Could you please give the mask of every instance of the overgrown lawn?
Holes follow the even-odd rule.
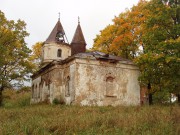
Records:
[[[6,106],[7,104],[7,100],[5,106],[0,108],[0,135],[51,135],[61,135],[67,134],[88,135],[105,134],[109,135],[113,134],[122,135],[170,135],[180,135],[180,106],[160,106],[126,107],[121,106],[115,107],[110,106],[106,107],[69,106],[61,105],[28,105],[26,99],[30,98],[25,94],[27,97],[21,97],[21,101],[26,102],[22,105],[17,105],[17,103],[12,106],[12,101],[10,106]],[[18,95],[23,93],[16,93],[18,98]],[[16,99],[19,103],[23,103],[21,102]]]

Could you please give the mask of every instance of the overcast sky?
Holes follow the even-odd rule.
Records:
[[[58,19],[58,13],[60,12],[61,15],[60,19],[64,29],[69,42],[72,40],[78,21],[78,16],[80,17],[80,21],[87,45],[88,48],[92,47],[93,44],[93,40],[99,32],[101,30],[107,25],[112,23],[112,19],[117,16],[127,8],[131,8],[132,6],[137,4],[139,0],[0,0],[0,10],[5,13],[6,18],[9,20],[15,20],[19,19],[24,20],[27,24],[27,30],[30,34],[30,36],[26,38],[26,42],[28,43],[28,47],[30,47],[34,44],[39,41],[45,41],[49,35],[56,23]]]

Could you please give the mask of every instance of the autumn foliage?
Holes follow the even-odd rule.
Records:
[[[170,99],[170,93],[175,93],[180,101],[180,69],[179,71],[180,63],[180,24],[180,4],[179,0],[140,0],[138,4],[130,9],[121,14],[113,19],[113,24],[107,26],[104,30],[100,31],[100,33],[94,40],[93,50],[97,50],[102,51],[106,53],[117,55],[132,60],[139,66],[141,73],[139,80],[142,85],[148,88],[148,94],[151,95],[150,97],[156,93],[161,91],[169,94]]]

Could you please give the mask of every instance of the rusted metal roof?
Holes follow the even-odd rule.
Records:
[[[65,34],[64,30],[60,21],[60,19],[59,19],[52,31],[49,36],[45,42],[46,43],[53,43],[51,42],[58,43],[65,43]]]
[[[79,22],[78,21],[78,25],[75,32],[73,39],[71,43],[71,49],[72,47],[71,54],[73,55],[79,53],[85,52],[86,50],[86,43],[82,30]]]
[[[121,61],[125,61],[129,63],[132,63],[132,61],[128,59],[127,59],[117,56],[112,55],[97,51],[92,51],[94,52],[79,53],[74,56],[76,57],[83,58],[87,58],[87,57],[92,59],[103,60],[108,60]]]

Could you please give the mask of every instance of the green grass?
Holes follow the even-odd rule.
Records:
[[[6,108],[13,108],[20,107],[29,106],[30,104],[30,98],[31,92],[27,90],[28,91],[20,91],[10,90],[6,90],[6,92],[5,90],[3,94],[4,96],[3,103],[3,107]]]
[[[5,98],[5,106],[0,108],[0,135],[62,135],[66,134],[69,135],[88,135],[105,134],[109,135],[113,134],[122,135],[180,135],[180,106],[162,106],[124,107],[120,106],[116,107],[89,107],[57,105],[30,105],[27,103],[28,95],[30,96],[30,93],[14,93],[14,95],[11,94],[10,98]],[[14,106],[7,106],[7,102],[8,103]],[[21,104],[21,99],[25,103]]]

